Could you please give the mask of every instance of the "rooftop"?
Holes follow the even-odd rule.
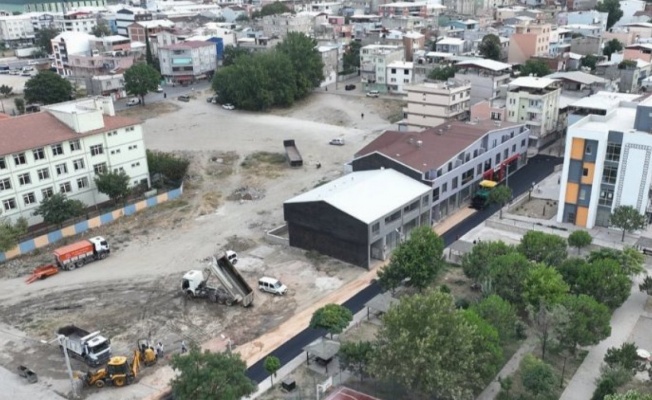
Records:
[[[170,50],[182,50],[190,48],[194,49],[198,48],[207,47],[213,47],[216,45],[212,42],[200,41],[187,41],[165,46],[159,48]]]
[[[596,84],[602,84],[606,82],[606,80],[600,77],[580,71],[571,71],[567,72],[557,72],[546,76],[547,78],[556,79],[561,79],[576,82],[587,85]]]
[[[590,115],[580,120],[571,126],[573,129],[581,129],[586,131],[601,132],[606,134],[610,131],[614,131],[625,132],[634,129],[634,123],[636,115],[636,106],[620,106],[609,112],[608,112],[606,116]]]
[[[353,172],[286,201],[285,203],[313,202],[322,201],[367,224],[372,222],[403,206],[417,197],[429,192],[431,188],[392,169],[381,169],[379,170]],[[387,196],[387,187],[392,187],[392,196]]]
[[[514,123],[503,122],[501,127],[499,128],[490,120],[481,120],[474,123],[467,123],[459,121],[452,121],[446,122],[436,127],[417,132],[409,132],[387,131],[356,153],[356,158],[377,152],[414,169],[423,173],[440,167],[455,157],[462,151],[489,132],[498,129],[519,125]]]
[[[386,66],[389,68],[409,69],[412,69],[413,67],[413,62],[397,61],[395,61]]]
[[[462,45],[465,41],[462,39],[450,37],[446,37],[436,42],[438,43],[435,44],[440,45]]]
[[[157,20],[143,21],[139,21],[133,22],[146,28],[153,28],[158,27],[171,28],[175,26],[174,22],[164,19],[166,20]]]
[[[504,63],[488,59],[481,59],[479,58],[475,60],[462,61],[456,64],[456,66],[473,66],[494,71],[511,70],[512,66],[511,64]]]
[[[641,94],[630,94],[615,92],[599,91],[596,94],[580,99],[570,105],[576,108],[584,108],[598,110],[607,110],[618,107],[621,101],[631,102],[640,98]]]
[[[538,89],[543,89],[556,82],[554,81],[556,80],[545,77],[536,77],[529,76],[525,77],[520,77],[514,80],[509,83],[510,88],[513,87],[522,87]]]
[[[377,6],[380,7],[422,7],[426,6],[427,2],[393,2],[395,3],[390,3],[379,5]]]

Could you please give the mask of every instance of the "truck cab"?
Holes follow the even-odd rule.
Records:
[[[106,253],[110,253],[110,247],[106,239],[100,236],[98,236],[88,239],[92,244],[93,244],[95,253],[99,255],[99,254]]]
[[[231,264],[235,265],[237,263],[238,259],[237,253],[236,252],[231,250],[227,250],[225,253],[227,258]]]
[[[182,282],[182,290],[186,295],[191,296],[198,296],[198,291],[205,284],[206,280],[202,271],[198,270],[192,270],[183,275]]]

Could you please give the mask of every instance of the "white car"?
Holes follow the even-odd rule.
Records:
[[[138,98],[130,98],[126,104],[128,107],[133,106],[140,104],[140,99]]]
[[[227,104],[223,104],[222,107],[223,108],[227,110],[234,110],[235,108],[232,104],[228,103]]]
[[[334,138],[336,139],[332,139],[329,143],[331,145],[342,146],[345,144],[344,139],[338,138]]]
[[[366,93],[367,98],[368,97],[376,98],[379,97],[380,92],[376,90],[372,90]]]
[[[156,92],[160,93],[163,92],[163,89],[159,84],[156,90]]]

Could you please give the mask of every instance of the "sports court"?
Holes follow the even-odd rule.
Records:
[[[346,387],[338,387],[326,398],[323,400],[381,400],[377,398],[367,395]]]

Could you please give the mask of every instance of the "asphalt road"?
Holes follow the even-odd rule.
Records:
[[[201,81],[192,85],[184,86],[180,86],[162,85],[163,92],[159,93],[154,92],[152,93],[148,93],[145,97],[145,104],[149,104],[162,101],[166,99],[164,94],[167,94],[167,99],[175,99],[177,96],[185,94],[190,94],[195,91],[205,90],[211,86],[211,81]],[[130,97],[118,100],[113,103],[116,111],[127,109],[126,103]],[[205,100],[205,96],[200,100]]]

